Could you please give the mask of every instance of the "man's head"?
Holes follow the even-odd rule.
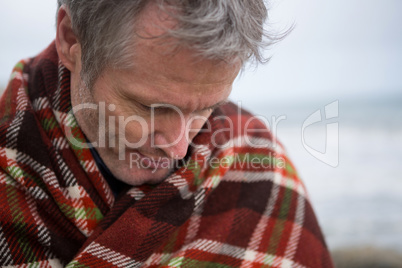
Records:
[[[64,6],[71,18],[72,28],[81,45],[83,68],[83,77],[89,88],[106,67],[121,69],[122,68],[130,67],[133,54],[132,44],[141,37],[137,31],[141,30],[136,22],[140,19],[142,11],[149,5],[158,5],[161,17],[166,12],[174,19],[176,24],[165,33],[175,38],[177,45],[191,47],[204,57],[218,59],[226,59],[237,57],[244,62],[251,58],[261,61],[265,61],[260,49],[268,44],[263,42],[264,32],[263,25],[268,13],[263,0],[163,0],[99,0],[95,1],[85,0],[78,1],[70,0],[58,0],[59,7]],[[264,36],[272,41],[272,36]]]
[[[266,17],[266,10],[262,0],[159,0],[127,0],[117,1],[109,0],[85,1],[59,0],[60,7],[58,12],[56,46],[61,61],[71,72],[71,100],[73,107],[88,103],[103,105],[104,109],[82,109],[74,114],[82,130],[91,142],[97,142],[97,149],[105,163],[117,178],[132,185],[158,182],[170,172],[172,165],[162,165],[184,157],[192,140],[202,128],[214,107],[228,98],[233,82],[242,66],[249,58],[262,59],[260,51],[263,46],[263,24]],[[148,108],[154,104],[165,104],[154,110]]]

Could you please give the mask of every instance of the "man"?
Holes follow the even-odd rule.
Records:
[[[196,1],[175,0],[169,1],[144,0],[130,1],[81,1],[59,0],[56,40],[37,57],[18,63],[1,101],[0,120],[0,262],[1,266],[79,267],[332,267],[329,254],[302,184],[282,148],[260,121],[227,101],[234,79],[249,58],[262,59],[260,51],[264,44],[266,9],[262,0]]]

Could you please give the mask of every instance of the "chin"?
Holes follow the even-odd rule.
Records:
[[[144,184],[158,184],[164,180],[172,173],[172,169],[159,169],[131,167],[128,165],[121,166],[114,165],[118,168],[110,168],[111,171],[116,178],[130,185],[134,186],[138,186]],[[123,162],[126,164],[124,160]]]
[[[145,167],[140,165],[136,162],[131,161],[127,154],[125,160],[120,160],[117,154],[111,150],[105,149],[103,148],[98,151],[102,159],[113,175],[119,180],[127,184],[134,186],[138,186],[144,184],[156,184],[161,182],[169,176],[173,170],[173,166],[165,167]]]

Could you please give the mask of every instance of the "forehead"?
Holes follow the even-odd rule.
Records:
[[[150,40],[136,44],[136,57],[133,59],[135,63],[132,69],[121,71],[114,79],[119,86],[117,87],[124,90],[133,99],[139,98],[146,101],[147,105],[154,103],[168,103],[187,110],[196,110],[211,106],[226,99],[231,91],[232,84],[238,73],[240,68],[240,64],[230,64],[220,61],[196,58],[191,50],[185,49],[181,49],[170,54],[165,52],[165,47],[158,44],[154,45]]]
[[[135,23],[137,38],[135,39],[134,56],[133,63],[141,62],[142,67],[152,63],[151,69],[157,69],[162,73],[167,74],[169,78],[178,81],[188,78],[196,84],[198,79],[208,77],[209,81],[204,81],[204,83],[224,83],[232,79],[233,74],[228,69],[234,70],[241,67],[241,60],[231,59],[206,59],[201,57],[198,52],[194,50],[186,44],[168,35],[169,30],[176,28],[177,21],[174,17],[176,11],[164,4],[163,8],[151,1],[144,9],[139,16]],[[228,76],[222,76],[222,72],[216,72],[217,67],[225,72],[228,72]],[[156,59],[161,64],[155,65]],[[146,60],[142,61],[145,56]],[[168,64],[172,62],[176,64]]]
[[[156,75],[162,80],[167,80],[178,83],[185,83],[191,85],[221,85],[231,83],[236,76],[240,67],[240,63],[229,63],[219,60],[202,59],[198,57],[196,52],[186,48],[179,48],[171,52],[171,47],[148,40],[137,43],[135,48],[137,53],[134,59],[135,68],[136,72],[145,73],[151,72]]]
[[[167,103],[190,110],[194,110],[204,107],[208,107],[226,99],[230,93],[232,84],[241,67],[240,61],[226,62],[222,60],[201,58],[197,52],[186,46],[172,46],[180,42],[164,35],[168,29],[176,26],[173,18],[158,8],[154,3],[146,7],[136,22],[137,37],[132,47],[131,68],[119,71],[118,76],[111,78],[116,86],[124,91],[131,99],[140,98],[145,100],[149,103]]]

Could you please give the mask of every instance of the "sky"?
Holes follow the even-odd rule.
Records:
[[[273,58],[268,64],[254,68],[250,68],[236,80],[232,95],[232,100],[242,100],[246,103],[262,102],[267,103],[308,101],[314,99],[328,99],[392,96],[402,91],[402,79],[400,73],[402,68],[402,17],[399,13],[402,9],[402,0],[340,0],[336,1],[308,0],[276,0],[268,2],[270,7],[269,29],[279,31],[294,25],[296,29],[286,38],[266,53]],[[1,0],[0,5],[0,88],[4,88],[12,68],[20,59],[33,56],[42,50],[55,38],[55,22],[56,0],[33,1],[29,0]]]

